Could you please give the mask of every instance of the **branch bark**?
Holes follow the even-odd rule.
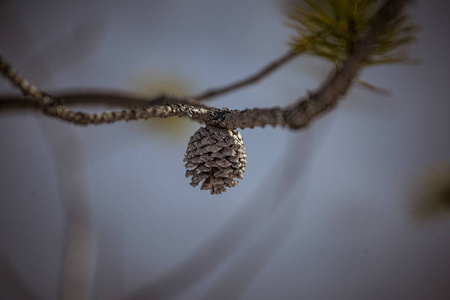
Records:
[[[312,120],[328,111],[336,106],[340,98],[346,94],[352,82],[369,56],[371,49],[376,43],[379,36],[386,28],[399,14],[406,0],[391,0],[385,2],[373,19],[371,27],[365,36],[355,44],[353,51],[345,62],[333,72],[317,90],[300,99],[293,104],[283,108],[278,107],[235,110],[213,108],[200,104],[199,100],[205,100],[237,89],[257,81],[270,73],[297,55],[291,51],[256,74],[246,79],[222,88],[211,90],[199,95],[195,98],[176,98],[163,96],[152,99],[146,99],[146,107],[141,106],[130,109],[100,113],[92,113],[73,111],[62,104],[68,101],[50,96],[31,85],[19,75],[0,57],[0,70],[23,95],[29,99],[30,105],[42,110],[44,114],[75,124],[84,125],[110,123],[123,120],[127,121],[159,117],[163,118],[176,116],[181,117],[188,117],[201,122],[232,129],[243,128],[263,127],[267,125],[287,127],[294,129],[300,129],[309,125]],[[136,103],[136,99],[130,96],[130,101],[126,101],[128,95],[123,98],[118,95],[106,95],[102,101],[119,100],[124,103]],[[80,101],[83,97],[91,102],[95,102],[95,94],[87,95],[73,94],[69,99]],[[0,108],[9,108],[14,101],[21,104],[17,106],[26,106],[16,99],[7,99],[7,101],[0,104]]]

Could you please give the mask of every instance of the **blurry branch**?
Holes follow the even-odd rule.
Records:
[[[238,267],[234,261],[233,255],[242,248],[250,256],[243,259],[249,262],[258,262],[258,263],[245,266],[246,270],[233,277],[242,282],[219,297],[215,295],[206,299],[240,299],[236,295],[251,279],[265,263],[264,259],[269,259],[273,250],[280,245],[273,240],[281,240],[286,237],[284,230],[291,224],[292,219],[286,216],[294,217],[291,213],[298,214],[297,206],[303,202],[296,198],[286,204],[287,195],[297,182],[299,177],[305,173],[314,149],[313,131],[309,131],[307,135],[297,135],[286,148],[285,155],[281,155],[274,168],[270,171],[261,184],[245,202],[245,206],[215,234],[195,251],[165,273],[122,299],[125,300],[162,300],[175,299],[215,272],[228,261],[226,271]],[[254,240],[256,235],[259,240],[248,249],[242,246]],[[264,244],[257,252],[264,255],[251,255],[250,251],[255,249]],[[266,226],[278,222],[282,222],[284,226]],[[226,297],[232,292],[236,297]],[[278,178],[277,183],[273,178]],[[281,232],[277,230],[281,228]]]
[[[211,98],[225,94],[244,87],[248,85],[253,84],[259,81],[265,77],[269,75],[283,65],[295,58],[299,54],[296,50],[291,50],[278,59],[272,62],[266,66],[258,72],[244,79],[228,85],[219,88],[208,90],[198,95],[191,97],[199,101],[211,99]]]
[[[160,95],[156,97],[149,97],[121,91],[117,91],[94,89],[96,90],[74,91],[66,91],[54,94],[56,99],[63,99],[64,103],[68,105],[99,106],[105,106],[127,108],[129,108],[162,105],[174,104],[188,104],[209,109],[212,107],[193,100],[186,99],[165,95]],[[0,110],[35,109],[37,104],[23,97],[12,96],[0,96]]]
[[[4,252],[0,249],[0,282],[3,287],[7,292],[11,299],[34,300],[39,300],[41,299],[20,275],[9,259]]]
[[[441,215],[450,214],[450,166],[446,164],[442,164],[426,172],[415,185],[412,206],[412,212],[414,217],[424,220]]]
[[[59,292],[58,299],[68,300],[73,299],[80,300],[89,298],[95,259],[94,258],[94,233],[90,216],[89,201],[83,175],[78,171],[83,169],[83,160],[78,140],[74,131],[69,137],[66,130],[63,135],[59,135],[56,127],[43,127],[40,121],[37,122],[53,153],[52,157],[55,161],[58,173],[58,178],[61,184],[60,195],[66,217],[64,253],[60,280],[57,288],[52,290]],[[47,47],[35,53],[28,62],[26,69],[31,70],[36,69],[39,73],[39,84],[49,83],[54,77],[46,57],[58,60],[63,54],[66,65],[77,63],[82,56],[92,47],[98,27],[90,24],[84,24],[74,31],[56,39]],[[2,101],[0,105],[6,108],[34,109],[37,107],[52,104],[53,100],[42,92],[31,86],[7,66],[2,71],[10,75],[12,84],[20,89],[28,90],[31,96],[27,98],[11,97]],[[16,272],[6,256],[0,250],[0,282],[4,283],[7,291],[12,299],[36,300],[40,299],[36,294]],[[33,37],[25,26],[19,26],[14,34],[26,40],[30,49],[33,49]],[[72,49],[75,45],[79,51],[64,55],[60,48]],[[88,100],[80,94],[82,101]],[[65,64],[58,64],[59,69]]]
[[[295,227],[295,223],[298,219],[304,200],[301,194],[306,190],[302,186],[307,184],[304,179],[308,172],[310,163],[315,153],[316,145],[316,137],[324,137],[317,131],[307,131],[306,135],[295,135],[285,148],[285,152],[275,166],[275,168],[261,185],[251,203],[256,207],[246,207],[247,214],[239,216],[247,219],[259,214],[259,219],[255,220],[254,228],[242,227],[237,230],[247,232],[247,246],[236,252],[233,258],[222,268],[221,273],[213,282],[209,288],[207,293],[199,299],[203,300],[240,299],[252,282],[273,258],[277,250],[281,247]],[[267,197],[260,197],[261,193]],[[273,182],[276,177],[278,182]],[[264,209],[259,207],[265,205]]]
[[[70,110],[64,104],[64,100],[49,95],[30,84],[13,70],[0,56],[0,70],[7,79],[28,98],[34,107],[40,109],[45,114],[78,125],[83,125],[111,123],[123,120],[127,121],[140,119],[174,117],[172,116],[187,117],[204,123],[232,129],[241,128],[263,127],[267,125],[287,127],[294,129],[305,128],[312,120],[335,107],[339,99],[345,95],[361,68],[370,60],[370,56],[378,41],[383,34],[397,19],[406,0],[391,0],[385,2],[370,22],[370,27],[366,34],[352,44],[351,51],[348,56],[316,91],[310,93],[293,104],[283,108],[278,107],[237,110],[207,108],[199,104],[197,99],[178,99],[176,104],[165,102],[164,104],[100,113],[90,113]],[[252,78],[221,89],[210,91],[200,95],[203,99],[224,93],[243,86],[259,78],[258,74]],[[266,71],[261,72],[262,76],[269,73],[279,65],[289,60],[295,55],[290,52],[287,56],[268,66]],[[189,101],[189,104],[182,104],[182,101]],[[0,105],[0,109],[8,106]]]

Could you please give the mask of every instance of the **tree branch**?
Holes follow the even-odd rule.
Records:
[[[0,54],[0,71],[10,82],[15,88],[22,92],[23,96],[29,99],[34,102],[36,106],[40,106],[51,105],[55,104],[55,99],[45,93],[41,91],[31,84],[14,70],[11,65],[6,62]]]
[[[268,125],[288,127],[292,129],[300,129],[308,125],[312,120],[333,108],[341,97],[345,95],[362,66],[368,58],[372,48],[376,43],[380,35],[398,16],[406,0],[391,0],[385,2],[373,19],[371,27],[365,36],[356,43],[347,60],[332,73],[321,87],[295,103],[284,108],[277,107],[271,108],[260,108],[241,110],[233,110],[212,108],[199,104],[197,100],[220,95],[259,80],[295,56],[295,54],[291,51],[280,59],[270,64],[260,72],[240,82],[199,95],[197,99],[175,98],[167,98],[163,96],[147,100],[147,106],[124,110],[100,113],[91,113],[72,111],[63,106],[61,99],[52,97],[31,85],[19,75],[0,57],[0,69],[16,88],[20,89],[23,95],[29,98],[35,107],[40,109],[46,114],[71,123],[82,125],[110,123],[122,120],[126,121],[158,117],[162,118],[175,116],[191,118],[198,121],[231,129],[261,127]],[[81,95],[74,94],[72,99],[82,99]],[[94,100],[94,95],[84,95],[85,98]],[[118,100],[107,96],[102,99]],[[0,103],[0,108],[9,106]]]
[[[193,99],[183,98],[166,95],[159,95],[155,97],[148,97],[120,91],[101,90],[72,91],[66,91],[59,93],[54,93],[56,99],[62,99],[65,104],[70,105],[97,106],[101,105],[113,107],[129,108],[173,104],[188,104],[205,108],[212,108],[209,106]],[[28,108],[32,109],[36,109],[36,103],[26,98],[14,96],[6,95],[4,96],[0,96],[0,110],[13,109],[24,109]]]
[[[380,9],[372,20],[372,26],[365,36],[359,41],[355,45],[353,52],[345,62],[334,72],[329,77],[321,87],[316,91],[311,93],[305,98],[301,99],[292,105],[288,106],[283,109],[279,108],[265,109],[255,109],[236,112],[231,113],[226,116],[224,123],[231,128],[241,128],[270,125],[278,125],[290,127],[292,129],[298,129],[306,127],[314,118],[328,111],[334,107],[342,96],[346,94],[353,80],[363,64],[368,58],[372,47],[375,45],[378,38],[383,31],[400,13],[404,5],[409,0],[388,0]]]
[[[219,88],[213,89],[208,90],[198,95],[190,97],[199,101],[207,100],[233,91],[251,84],[253,84],[259,81],[273,72],[294,58],[299,54],[297,51],[291,50],[286,54],[274,61],[270,63],[266,66],[256,73],[248,77],[228,85]]]
[[[160,95],[154,98],[144,97],[118,91],[102,91],[65,93],[55,96],[55,98],[63,99],[66,104],[93,104],[98,105],[103,103],[112,106],[120,106],[126,108],[138,106],[172,104],[192,104],[207,107],[206,105],[201,105],[199,101],[207,100],[233,91],[246,86],[257,82],[269,75],[298,55],[299,53],[291,49],[289,52],[269,64],[256,73],[244,79],[220,88],[208,90],[196,96],[188,97],[188,99],[166,96],[168,95]],[[39,102],[51,103],[52,99],[48,98],[43,101],[45,94],[29,84],[26,80],[13,70],[11,66],[0,56],[0,71],[9,79],[13,86],[19,89],[25,97],[41,99]],[[25,108],[36,108],[36,102],[21,98],[4,96],[0,102],[0,110],[6,109]]]
[[[137,108],[99,113],[89,113],[69,110],[64,106],[59,105],[55,106],[49,106],[42,108],[45,114],[74,124],[81,125],[112,123],[123,120],[127,121],[143,119],[146,120],[150,118],[163,118],[179,116],[180,117],[189,117],[193,119],[207,123],[210,121],[210,111],[215,110],[213,109],[209,110],[204,108],[191,105],[177,104],[168,104],[166,105],[159,105],[149,106],[142,108],[137,107]]]

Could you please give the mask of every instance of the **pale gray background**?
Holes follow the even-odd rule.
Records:
[[[410,55],[423,61],[419,66],[398,65],[368,69],[361,76],[371,83],[390,90],[393,96],[385,97],[355,87],[334,111],[300,132],[269,128],[242,131],[247,150],[248,166],[244,179],[235,188],[217,197],[191,187],[184,175],[183,157],[188,138],[198,127],[195,122],[180,137],[136,122],[86,127],[78,127],[45,117],[38,112],[10,113],[0,112],[0,219],[1,253],[42,299],[58,299],[63,289],[62,281],[73,269],[63,272],[64,261],[77,265],[92,299],[120,299],[146,286],[151,294],[186,299],[450,299],[450,215],[420,221],[411,214],[411,204],[420,186],[420,178],[436,167],[450,165],[449,37],[448,0],[416,1],[409,9],[421,29],[418,42],[410,47]],[[100,88],[132,91],[141,76],[178,78],[197,92],[236,80],[250,74],[288,50],[286,43],[293,31],[285,26],[284,1],[265,0],[27,1],[0,1],[0,52],[33,83],[48,91]],[[260,84],[228,95],[210,104],[238,108],[286,105],[316,86],[332,66],[318,59],[300,57]],[[7,82],[0,79],[0,93],[14,93]],[[3,286],[0,297],[7,297]]]

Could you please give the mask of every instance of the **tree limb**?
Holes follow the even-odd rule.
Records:
[[[192,99],[176,97],[162,94],[155,97],[150,97],[138,95],[121,91],[97,90],[73,91],[67,91],[59,93],[54,93],[56,99],[63,99],[64,104],[69,105],[98,106],[102,105],[105,106],[127,108],[141,107],[158,105],[177,104],[189,104],[200,107],[207,108],[212,108],[207,105]],[[26,98],[14,96],[7,95],[3,96],[0,96],[0,110],[23,109],[29,108],[34,110],[36,107],[36,103]]]
[[[256,73],[248,77],[241,80],[225,86],[219,88],[213,89],[208,90],[198,95],[190,97],[200,101],[208,100],[214,97],[222,95],[233,91],[246,86],[257,82],[269,75],[283,65],[290,61],[294,58],[299,54],[297,51],[291,50],[286,54],[274,61],[270,63],[266,66]]]
[[[11,67],[11,65],[6,62],[0,54],[0,71],[10,82],[15,88],[22,92],[23,96],[29,99],[37,106],[54,105],[56,100],[52,97],[41,91],[31,84]]]
[[[335,106],[340,98],[345,95],[361,67],[364,62],[368,59],[371,48],[375,45],[378,38],[383,31],[400,13],[404,5],[407,0],[388,0],[379,10],[372,21],[372,27],[363,38],[355,44],[353,51],[347,60],[334,72],[317,91],[311,93],[306,97],[283,109],[278,108],[266,109],[255,109],[230,113],[225,118],[224,123],[231,128],[241,128],[270,125],[278,125],[290,127],[292,129],[299,129],[307,126],[316,117],[329,110]]]
[[[369,56],[371,49],[376,43],[379,36],[399,14],[406,0],[389,0],[383,5],[372,20],[372,24],[367,34],[356,43],[347,60],[332,73],[321,87],[295,103],[286,107],[260,108],[241,110],[234,110],[211,108],[200,105],[196,99],[180,99],[174,98],[170,101],[164,98],[149,99],[149,106],[110,112],[98,113],[91,113],[72,111],[66,108],[62,99],[52,97],[31,85],[19,75],[0,57],[0,70],[11,82],[15,87],[21,90],[23,95],[29,98],[35,107],[41,109],[44,114],[69,122],[80,125],[111,123],[122,120],[126,121],[159,117],[162,118],[175,116],[191,118],[198,121],[231,129],[244,128],[263,127],[267,125],[287,127],[294,129],[305,128],[312,120],[333,108],[341,97],[345,95],[362,66]],[[295,56],[291,51],[279,60],[269,65],[260,72],[249,78],[226,87],[210,91],[198,96],[201,100],[228,92],[256,81],[268,74]],[[0,104],[0,108],[7,106]],[[88,94],[87,98],[92,98]]]

